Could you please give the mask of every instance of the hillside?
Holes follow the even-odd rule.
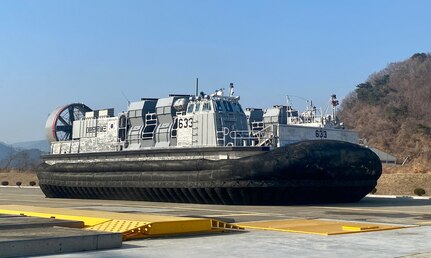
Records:
[[[5,159],[11,155],[11,154],[15,152],[14,148],[13,147],[1,142],[0,143],[0,163],[1,165],[1,161]]]
[[[389,64],[386,68],[369,76],[366,81],[356,86],[356,90],[343,100],[339,114],[340,119],[350,128],[358,131],[361,137],[365,139],[367,144],[390,153],[397,157],[401,162],[405,160],[419,172],[429,171],[431,166],[431,54],[419,53],[404,61]]]
[[[12,143],[11,146],[16,149],[37,149],[43,152],[48,153],[50,150],[50,143],[46,140],[40,140],[36,141],[28,141],[24,142]]]
[[[13,146],[5,144],[0,142],[0,170],[31,170],[35,168],[41,161],[41,157],[42,151],[38,149],[30,149],[14,148]]]

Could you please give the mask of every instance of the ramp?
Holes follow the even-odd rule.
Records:
[[[405,228],[410,226],[368,223],[366,223],[343,221],[321,220],[315,219],[289,219],[283,220],[260,221],[239,223],[238,226],[248,229],[252,229],[269,230],[287,232],[311,234],[324,235],[334,235],[355,233],[388,230]]]
[[[172,235],[220,232],[227,230],[243,230],[243,227],[208,218],[194,218],[184,217],[162,216],[142,214],[131,214],[100,211],[76,210],[72,209],[39,207],[32,206],[10,205],[0,205],[0,214],[17,215],[45,218],[52,218],[64,220],[78,221],[82,221],[84,225],[83,229],[88,230],[92,230],[122,233],[123,240],[127,240],[140,238]]]

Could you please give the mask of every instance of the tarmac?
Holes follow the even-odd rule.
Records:
[[[290,219],[314,219],[330,221],[380,223],[405,227],[400,229],[360,233],[324,236],[320,235],[253,229],[220,233],[192,235],[183,235],[134,240],[125,242],[111,249],[103,250],[71,252],[56,254],[51,257],[228,257],[383,257],[431,257],[431,200],[428,198],[384,196],[368,196],[358,203],[322,205],[278,206],[236,206],[145,202],[113,200],[51,199],[45,197],[39,188],[0,187],[0,205],[22,205],[80,210],[103,211],[131,214],[142,214],[187,217],[207,217],[237,224],[250,222],[275,221]],[[0,219],[0,243],[5,238],[1,234],[2,228]]]

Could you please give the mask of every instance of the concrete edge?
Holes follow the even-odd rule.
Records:
[[[54,227],[46,230],[52,232],[52,236],[32,237],[25,239],[13,239],[0,241],[0,257],[11,257],[34,256],[44,255],[63,254],[75,252],[100,250],[121,248],[122,244],[122,237],[121,233],[91,232],[85,232],[81,229],[75,229],[59,227]],[[41,229],[35,228],[33,229],[20,229],[23,234],[29,233],[26,231],[34,232]],[[74,232],[74,235],[63,236],[61,232],[62,231]],[[7,230],[3,230],[3,235],[9,231]],[[14,230],[14,235],[16,235],[16,230]]]
[[[4,186],[0,185],[0,188],[31,188],[29,189],[34,188],[40,188],[40,186],[18,186],[12,185]]]
[[[423,196],[413,196],[395,195],[379,195],[369,194],[365,196],[367,197],[374,198],[384,198],[401,199],[410,199],[427,200],[431,200],[431,197]]]

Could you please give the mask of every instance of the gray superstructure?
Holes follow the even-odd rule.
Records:
[[[166,98],[155,99],[145,98],[129,104],[128,111],[114,116],[114,109],[98,110],[92,111],[82,104],[73,104],[56,110],[55,115],[51,115],[48,119],[46,129],[48,137],[51,141],[51,154],[85,153],[109,151],[117,151],[136,150],[152,148],[173,148],[184,147],[267,146],[273,148],[280,147],[297,142],[307,140],[321,140],[326,139],[357,143],[358,137],[356,133],[345,129],[337,120],[330,116],[318,115],[315,107],[310,107],[300,114],[289,105],[277,105],[264,110],[256,108],[248,108],[244,111],[239,102],[239,97],[233,95],[233,85],[231,84],[228,96],[224,94],[224,89],[218,90],[212,94],[201,93],[197,96],[183,95],[171,95]],[[72,136],[61,139],[54,136],[67,129],[63,134]],[[334,111],[338,102],[333,95],[332,101]],[[71,125],[66,126],[66,122]]]

